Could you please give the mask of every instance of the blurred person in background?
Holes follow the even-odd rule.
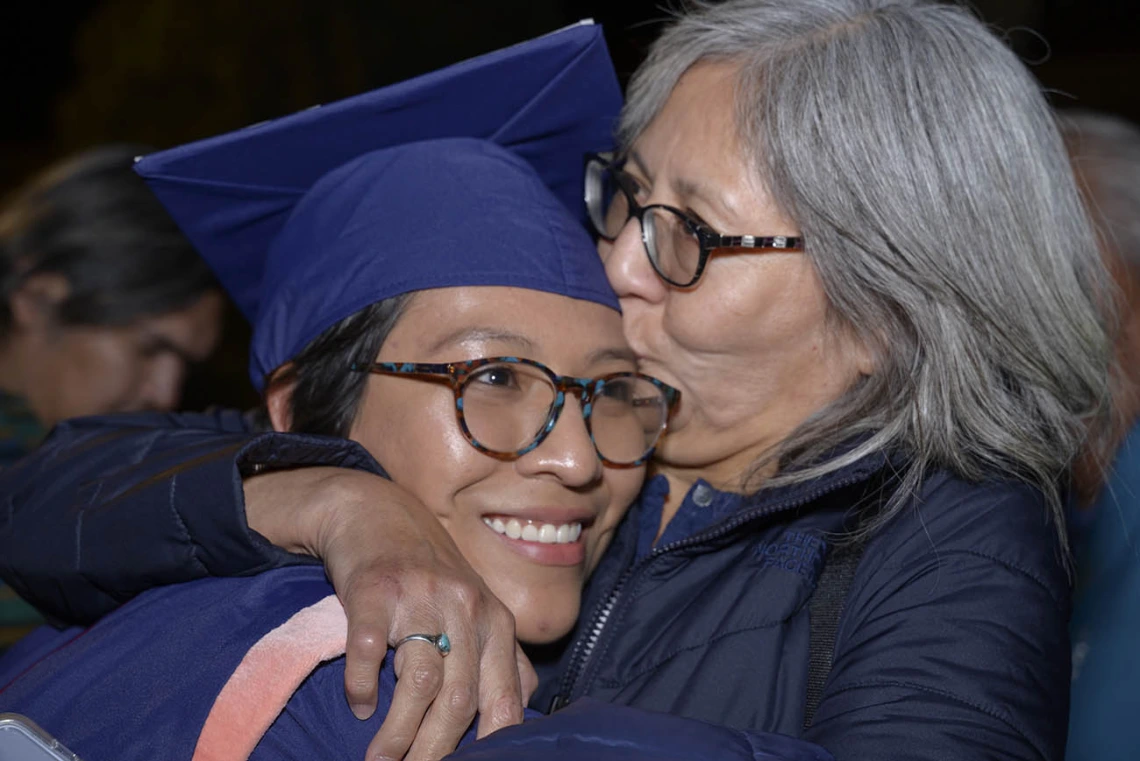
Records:
[[[93,149],[48,168],[9,198],[0,213],[0,468],[9,465],[35,447],[50,427],[65,418],[134,410],[172,410],[178,405],[187,364],[205,359],[215,346],[220,332],[222,299],[210,270],[132,169],[134,157],[142,152],[137,146],[115,145]],[[6,587],[0,585],[0,650],[10,644],[37,620],[35,613]]]
[[[175,409],[187,364],[205,359],[218,340],[222,300],[211,272],[131,168],[139,149],[129,146],[110,146],[90,151],[50,168],[17,193],[0,215],[0,392],[4,393],[0,417],[21,421],[19,432],[5,433],[0,463],[10,462],[36,441],[36,432],[68,417],[126,411]]]
[[[1101,484],[1100,471],[1090,467],[1077,487],[1085,497],[1097,497],[1089,509],[1075,511],[1072,524],[1073,542],[1077,560],[1077,580],[1071,629],[1073,640],[1073,677],[1070,729],[1067,758],[1071,761],[1135,758],[1140,745],[1140,727],[1134,719],[1140,700],[1140,424],[1136,423],[1140,409],[1140,128],[1120,118],[1087,110],[1062,113],[1062,130],[1095,221],[1107,263],[1119,288],[1121,314],[1116,349],[1120,372],[1116,408],[1120,444],[1106,483]]]

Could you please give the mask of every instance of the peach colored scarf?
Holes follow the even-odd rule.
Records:
[[[220,692],[207,717],[196,746],[192,761],[246,761],[299,686],[318,665],[345,654],[347,622],[343,608],[335,595],[329,595],[318,602],[301,610],[262,638],[251,648]]]

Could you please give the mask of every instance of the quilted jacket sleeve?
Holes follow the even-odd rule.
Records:
[[[1067,631],[1068,585],[1055,532],[1041,496],[1027,488],[1010,485],[972,485],[946,480],[929,484],[923,502],[899,516],[868,544],[848,598],[836,638],[835,659],[814,724],[804,737],[827,748],[839,759],[922,761],[926,759],[1062,759],[1068,713],[1069,651]]]
[[[0,474],[0,577],[45,614],[63,623],[90,623],[147,588],[209,576],[247,575],[283,565],[314,561],[278,549],[246,526],[240,470],[254,464],[282,467],[320,464],[380,471],[374,460],[358,444],[335,438],[253,431],[239,412],[223,411],[203,414],[141,414],[78,419],[58,425],[37,451]]]

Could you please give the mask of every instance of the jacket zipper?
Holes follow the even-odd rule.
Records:
[[[807,504],[827,494],[867,479],[866,475],[849,477],[785,503],[763,508],[737,516],[716,528],[653,550],[650,554],[624,572],[594,616],[589,629],[589,634],[575,644],[567,671],[561,680],[558,692],[552,700],[548,713],[553,713],[568,704],[575,695],[581,677],[626,586],[632,577],[658,558],[673,551],[721,538],[748,523]]]

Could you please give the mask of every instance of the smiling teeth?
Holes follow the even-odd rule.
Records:
[[[520,539],[525,541],[549,544],[565,544],[577,541],[582,531],[582,524],[577,522],[573,523],[557,525],[547,523],[537,524],[530,522],[523,523],[516,519],[486,518],[482,518],[486,525],[499,534],[503,534],[513,539]]]

